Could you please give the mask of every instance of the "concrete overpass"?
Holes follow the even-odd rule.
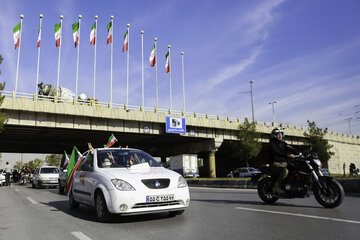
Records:
[[[36,95],[26,95],[17,99],[14,94],[4,92],[5,100],[1,107],[3,112],[7,114],[9,118],[4,130],[0,135],[0,152],[39,153],[62,153],[64,149],[69,153],[75,144],[82,151],[86,150],[88,142],[92,142],[94,147],[99,147],[106,143],[107,138],[113,133],[117,138],[121,146],[127,146],[145,150],[154,156],[163,157],[187,153],[205,154],[209,168],[210,176],[215,176],[215,153],[224,141],[238,141],[235,134],[241,119],[203,114],[140,107],[115,104],[111,106],[107,103],[81,102],[57,102],[52,99],[37,99]],[[360,165],[360,141],[358,137],[331,133],[326,137],[334,147],[335,156],[329,162],[330,172],[341,172],[344,161],[347,165],[351,162]],[[165,132],[166,116],[181,117],[186,119],[186,134],[173,134]],[[286,125],[287,142],[294,145],[302,145],[304,129]],[[268,142],[269,134],[274,126],[270,124],[257,122],[257,128],[262,134],[261,141]]]

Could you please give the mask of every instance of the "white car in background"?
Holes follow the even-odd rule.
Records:
[[[92,154],[89,150],[83,156],[83,163],[79,170],[74,175],[71,189],[69,195],[69,204],[72,209],[79,207],[79,203],[95,207],[97,219],[101,222],[106,222],[111,220],[112,214],[126,215],[145,214],[149,213],[166,212],[173,216],[182,214],[189,205],[190,201],[189,189],[186,180],[179,174],[173,171],[165,169],[148,154],[140,150],[134,149],[110,148],[94,149]]]
[[[34,188],[38,187],[41,188],[47,186],[54,186],[54,187],[58,186],[59,172],[61,171],[55,166],[41,166],[43,167],[36,168],[35,172],[33,173],[32,182],[32,187]]]

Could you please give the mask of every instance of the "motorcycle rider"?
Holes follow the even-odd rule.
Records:
[[[285,193],[281,188],[282,181],[285,179],[288,173],[287,166],[287,162],[288,158],[294,159],[297,151],[289,145],[283,140],[284,136],[284,132],[277,128],[274,128],[271,133],[270,144],[269,143],[270,149],[270,161],[272,165],[270,167],[271,171],[277,174],[277,178],[272,191],[278,195],[284,195]]]

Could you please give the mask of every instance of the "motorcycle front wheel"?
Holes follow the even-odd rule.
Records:
[[[274,185],[274,181],[271,178],[267,177],[263,179],[258,183],[258,187],[257,188],[259,197],[266,203],[271,204],[276,202],[279,198],[275,196],[274,191],[273,193],[272,189]]]
[[[344,192],[343,188],[339,182],[333,179],[330,179],[326,181],[327,189],[323,189],[319,187],[319,186],[315,184],[314,187],[314,195],[316,199],[320,204],[326,208],[334,208],[339,206],[343,201],[345,193]]]

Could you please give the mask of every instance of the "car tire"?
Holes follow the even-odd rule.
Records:
[[[60,181],[59,183],[59,194],[64,194],[64,187],[61,186]]]
[[[176,215],[180,215],[184,213],[185,210],[179,210],[177,211],[170,211],[169,214],[170,217],[175,217]]]
[[[95,199],[95,203],[96,217],[99,222],[108,222],[112,219],[112,215],[108,210],[105,199],[101,191],[98,191],[96,194]]]
[[[33,181],[32,183],[32,188],[36,188],[35,184],[34,183]]]
[[[69,204],[71,209],[75,209],[79,208],[79,203],[76,201],[75,200],[73,196],[72,191],[69,195]]]

